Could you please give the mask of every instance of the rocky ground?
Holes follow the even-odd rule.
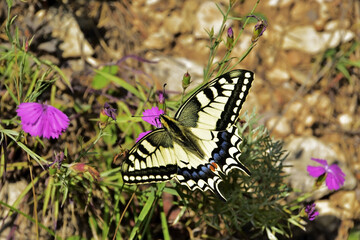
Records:
[[[292,186],[304,192],[311,190],[314,180],[306,174],[306,166],[311,164],[310,157],[321,158],[338,163],[346,175],[345,184],[341,190],[334,193],[324,188],[318,190],[314,196],[321,215],[316,223],[308,227],[318,232],[319,239],[346,239],[350,228],[359,228],[360,212],[360,190],[358,182],[360,178],[360,93],[360,47],[360,1],[318,0],[314,1],[268,0],[258,4],[256,12],[267,19],[268,27],[256,46],[239,66],[255,72],[256,78],[243,110],[254,111],[261,117],[261,121],[271,132],[273,138],[283,140],[289,153],[288,163],[294,165],[289,170],[289,181]],[[179,82],[186,71],[190,73],[195,84],[201,82],[203,70],[209,56],[207,29],[213,28],[216,33],[223,18],[213,1],[140,0],[136,1],[35,1],[28,3],[17,1],[11,13],[17,15],[16,24],[23,35],[29,38],[34,37],[29,50],[43,59],[50,60],[64,71],[75,88],[80,86],[85,89],[92,77],[91,69],[122,60],[121,75],[130,82],[134,73],[140,69],[152,80],[145,84],[155,84],[161,91],[163,83],[167,83],[167,91],[172,92],[181,92]],[[238,45],[233,51],[233,56],[241,56],[250,44],[254,23],[245,30]],[[253,8],[255,1],[238,1],[232,16],[245,16]],[[227,23],[236,33],[242,28],[238,21],[232,20]],[[0,16],[3,26],[6,16],[6,4],[2,1]],[[151,63],[128,56],[137,56],[152,61]],[[221,8],[228,1],[216,1]],[[0,42],[6,42],[5,35],[0,35]],[[72,98],[66,92],[64,98]],[[351,62],[358,62],[354,67]]]

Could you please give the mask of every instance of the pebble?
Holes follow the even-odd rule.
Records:
[[[53,37],[61,40],[59,47],[62,51],[62,58],[72,58],[77,57],[90,56],[94,54],[94,50],[85,38],[77,22],[74,17],[70,14],[62,13],[61,15],[55,11],[48,11],[48,14],[45,15],[50,25],[53,29],[52,35]]]
[[[191,83],[187,91],[189,91],[197,86],[202,83],[203,79],[203,70],[202,66],[193,61],[189,60],[185,58],[175,57],[162,56],[158,56],[150,60],[158,62],[155,64],[150,64],[144,65],[146,72],[151,72],[160,83],[157,87],[158,89],[162,88],[163,84],[167,83],[166,90],[173,94],[178,94],[182,92],[182,80],[183,76],[187,71],[191,76]]]
[[[352,115],[347,113],[344,113],[340,114],[337,118],[337,119],[339,123],[342,128],[343,129],[348,131],[352,130],[352,126],[354,121],[354,119]]]
[[[288,120],[284,117],[276,116],[273,117],[272,117],[267,121],[266,125],[268,129],[272,129],[272,134],[274,134],[274,136],[283,138],[291,134],[291,127]]]
[[[213,28],[214,28],[214,32],[216,35],[219,31],[222,23],[223,17],[221,13],[213,1],[206,1],[202,3],[201,3],[196,14],[196,22],[194,32],[195,37],[198,38],[208,38],[208,35],[205,30],[209,31]],[[227,23],[228,26],[231,26],[232,21],[230,19]],[[225,11],[224,9],[221,10]]]
[[[348,30],[343,30],[339,29],[334,31],[328,32],[317,32],[311,24],[307,26],[300,26],[289,29],[284,37],[282,48],[286,50],[294,49],[303,51],[310,54],[316,54],[321,52],[329,48],[333,48],[337,46],[341,43],[348,42],[354,38],[355,34]]]
[[[278,67],[276,67],[266,72],[266,76],[270,82],[271,81],[275,86],[278,85],[279,85],[285,82],[289,81],[290,77],[289,73],[285,69]]]

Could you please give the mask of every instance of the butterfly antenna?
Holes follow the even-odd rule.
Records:
[[[165,83],[163,86],[162,99],[159,98],[159,102],[163,104],[163,110],[166,115],[166,109],[168,108],[166,108],[165,93],[165,88],[167,84]]]

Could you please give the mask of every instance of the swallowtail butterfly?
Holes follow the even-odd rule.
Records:
[[[130,184],[140,184],[167,181],[175,178],[180,184],[185,185],[191,190],[199,189],[203,191],[209,190],[213,192],[223,200],[227,201],[219,190],[219,184],[222,180],[221,175],[226,175],[233,169],[240,169],[250,176],[250,172],[239,160],[240,153],[239,144],[243,141],[238,134],[238,130],[235,124],[238,119],[240,110],[246,98],[255,75],[249,70],[233,70],[214,79],[203,86],[188,98],[180,107],[173,118],[166,115],[160,115],[162,127],[151,132],[137,142],[130,150],[122,166],[122,174],[124,182]]]

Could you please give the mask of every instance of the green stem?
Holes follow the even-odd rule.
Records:
[[[233,44],[229,50],[227,51],[225,55],[220,62],[220,65],[219,70],[217,76],[221,75],[222,74],[227,70],[229,70],[228,68],[225,68],[226,64],[228,61],[230,55],[234,47],[238,41],[244,30],[249,21],[249,18],[247,17],[242,28],[241,29],[239,33],[235,39]],[[237,64],[241,62],[248,54],[254,46],[254,43],[251,44],[251,45],[243,56],[231,67],[230,66],[230,70],[234,68]],[[261,0],[257,0],[257,1],[250,13],[250,15],[253,15],[254,12],[260,1]]]

